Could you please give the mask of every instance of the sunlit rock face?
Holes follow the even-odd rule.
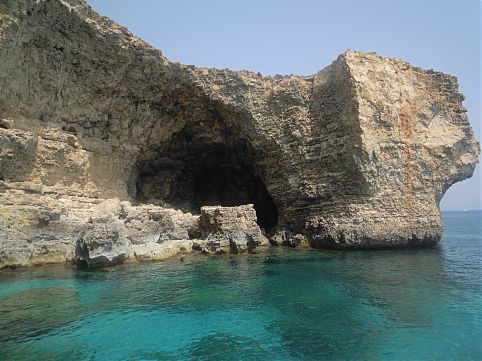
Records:
[[[209,206],[202,207],[199,222],[199,227],[201,234],[206,240],[204,252],[221,254],[226,253],[243,253],[252,251],[259,245],[267,245],[268,241],[263,235],[259,227],[255,209],[252,204],[233,207]]]
[[[163,258],[203,242],[198,222],[202,206],[236,207],[253,203],[259,228],[276,243],[338,249],[434,246],[443,232],[438,204],[450,185],[472,176],[480,150],[469,124],[455,77],[414,67],[403,61],[381,57],[373,53],[347,52],[313,76],[284,76],[264,77],[259,73],[201,68],[174,63],[123,27],[96,13],[83,0],[8,0],[0,3],[0,266],[70,261],[84,257],[75,253],[81,235],[98,226],[88,225],[97,209],[109,199],[119,199],[119,213],[104,223],[120,222],[123,248],[121,259]]]

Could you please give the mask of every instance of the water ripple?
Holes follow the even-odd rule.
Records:
[[[290,360],[481,360],[482,298],[482,244],[480,236],[480,213],[464,212],[444,215],[446,232],[440,247],[436,249],[363,252],[330,252],[272,249],[246,256],[186,257],[184,262],[172,261],[123,266],[92,272],[82,272],[63,267],[49,267],[33,269],[27,272],[0,272],[0,360]]]

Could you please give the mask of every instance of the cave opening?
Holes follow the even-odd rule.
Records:
[[[145,153],[139,161],[135,183],[135,196],[140,201],[158,200],[169,206],[198,214],[202,206],[234,206],[252,203],[255,207],[258,224],[268,235],[274,230],[278,221],[278,215],[275,203],[268,191],[256,167],[255,160],[245,142],[233,136],[224,126],[220,126],[219,122],[212,123],[195,123],[187,126],[181,131],[173,135],[168,143],[152,152]]]

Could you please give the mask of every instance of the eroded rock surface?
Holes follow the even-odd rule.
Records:
[[[140,260],[147,260],[162,259],[184,251],[192,250],[192,242],[190,236],[199,234],[199,216],[151,205],[132,206],[129,202],[113,198],[105,201],[94,207],[88,221],[80,227],[80,234],[77,238],[74,259],[76,265],[80,268],[91,269],[110,266]]]
[[[208,253],[214,253],[218,254],[227,253],[245,253],[253,250],[258,246],[263,244],[267,245],[268,241],[263,235],[257,221],[256,213],[253,204],[234,207],[208,206],[202,207],[199,222],[199,227],[202,237],[207,239],[203,250]]]
[[[129,258],[129,245],[125,236],[125,228],[122,222],[114,222],[106,224],[100,223],[86,224],[77,241],[75,256],[75,262],[79,268],[91,269],[122,264]]]
[[[203,234],[198,224],[202,206],[235,207],[254,203],[257,224],[274,244],[338,249],[434,246],[443,234],[438,203],[450,185],[472,176],[480,151],[470,126],[455,77],[411,66],[407,62],[349,50],[314,76],[285,76],[263,77],[260,73],[201,68],[172,62],[123,27],[93,11],[84,0],[7,0],[0,3],[0,267],[77,260],[105,255],[107,265],[120,255],[126,260],[162,258],[182,250],[203,249],[216,240],[223,249],[227,241],[240,252],[245,250],[244,229],[226,230],[221,238]],[[97,236],[118,223],[122,234]]]

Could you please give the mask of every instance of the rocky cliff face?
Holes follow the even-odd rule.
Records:
[[[372,53],[347,52],[312,77],[286,76],[263,77],[260,73],[200,68],[174,63],[121,26],[94,12],[83,0],[8,0],[0,2],[0,266],[77,260],[84,266],[89,266],[91,252],[107,253],[106,258],[91,258],[109,264],[135,259],[163,257],[205,241],[199,215],[203,206],[234,207],[254,203],[257,224],[275,243],[339,249],[436,245],[443,231],[438,206],[445,191],[454,183],[471,176],[478,160],[479,146],[470,127],[455,77],[437,72],[418,68],[399,60],[384,58]]]

